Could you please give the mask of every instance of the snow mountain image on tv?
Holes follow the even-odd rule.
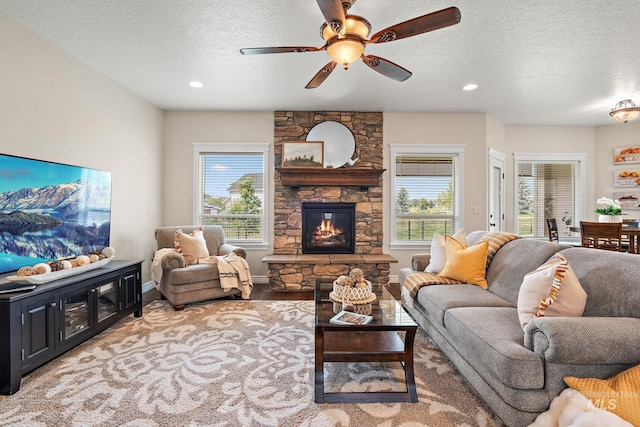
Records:
[[[0,205],[0,272],[16,270],[22,266],[75,257],[110,245],[111,173],[92,169],[0,155]],[[47,183],[51,185],[30,185]]]

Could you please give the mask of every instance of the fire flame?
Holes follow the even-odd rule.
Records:
[[[343,230],[339,228],[335,228],[330,220],[322,220],[321,224],[316,228],[315,239],[318,241],[329,239],[335,236],[338,236],[342,234]]]

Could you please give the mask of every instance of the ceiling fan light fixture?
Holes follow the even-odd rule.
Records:
[[[246,55],[303,52],[316,52],[326,50],[332,60],[320,69],[304,88],[309,89],[318,88],[334,70],[338,64],[343,64],[345,71],[352,62],[361,59],[366,66],[388,78],[401,82],[411,77],[412,73],[399,65],[378,56],[364,54],[366,44],[380,44],[415,36],[457,24],[461,21],[461,14],[458,8],[453,6],[411,19],[388,27],[370,36],[371,26],[367,20],[359,16],[346,14],[356,0],[316,0],[325,20],[324,24],[320,27],[320,34],[324,41],[324,45],[320,47],[310,46],[292,46],[245,48],[240,49],[240,53]]]
[[[348,37],[341,39],[337,39],[327,46],[327,52],[333,61],[343,65],[345,70],[348,69],[349,64],[359,59],[362,55],[365,48],[364,43],[356,39]]]
[[[369,36],[371,29],[370,23],[365,19],[356,15],[347,15],[345,19],[344,34],[337,33],[330,25],[323,24],[321,28],[321,33],[322,37],[327,43],[327,52],[333,61],[343,65],[345,70],[348,69],[349,64],[359,59],[364,52],[365,48],[364,40]]]
[[[618,121],[622,121],[625,123],[636,118],[640,115],[640,107],[637,107],[634,102],[630,99],[626,99],[619,102],[614,107],[609,114],[613,118]]]
[[[321,27],[321,36],[326,42],[335,37],[339,37],[341,38],[347,35],[350,35],[365,39],[369,36],[371,29],[370,23],[364,18],[357,15],[346,15],[345,20],[345,25],[343,28],[342,34],[338,34],[333,27],[324,23]]]

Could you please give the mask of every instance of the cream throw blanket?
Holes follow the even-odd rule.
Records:
[[[156,288],[158,289],[161,281],[163,272],[162,265],[162,259],[167,253],[178,252],[172,248],[161,248],[154,253],[151,269],[151,278],[155,283]]]
[[[554,398],[550,406],[549,410],[539,415],[534,422],[528,427],[633,427],[633,425],[611,412],[597,408],[583,395],[579,392],[571,388],[567,388],[560,393],[560,395]]]
[[[221,287],[226,291],[236,288],[241,291],[243,299],[249,299],[253,285],[248,264],[245,259],[239,256],[235,252],[231,252],[223,256],[210,256],[206,258],[197,259],[199,264],[217,264],[219,272],[219,278],[221,283]]]
[[[211,256],[196,260],[200,264],[217,264],[221,286],[226,291],[236,288],[241,291],[243,299],[249,299],[253,284],[248,264],[245,259],[232,252],[223,256]],[[168,253],[177,251],[171,248],[163,248],[154,253],[151,270],[151,277],[158,289],[162,276],[162,258]]]

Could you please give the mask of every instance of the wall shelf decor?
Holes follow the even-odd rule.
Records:
[[[640,209],[640,192],[636,191],[630,191],[628,192],[617,192],[613,194],[615,200],[619,200],[622,210],[630,209]]]
[[[613,160],[614,164],[618,165],[627,164],[636,164],[640,163],[640,146],[625,146],[621,147],[617,147],[613,149]]]
[[[640,187],[640,170],[634,169],[627,169],[625,170],[620,170],[614,171],[614,187]]]

